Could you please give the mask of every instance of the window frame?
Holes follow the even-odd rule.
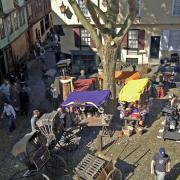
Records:
[[[130,29],[128,32],[127,44],[127,48],[130,49],[138,49],[139,37],[139,29]],[[137,33],[137,38],[135,39],[129,39],[129,33],[132,31],[136,31]],[[129,45],[129,43],[130,45],[129,40],[137,41],[137,47],[130,47]]]
[[[141,13],[142,5],[142,0],[136,0],[136,12],[138,11],[138,13],[136,13],[136,14],[136,18],[141,17]],[[138,5],[139,8],[137,11],[137,3],[139,6]]]
[[[177,16],[177,14],[174,14],[175,1],[177,0],[173,0],[172,7],[172,16],[178,17],[179,15],[180,17],[180,12]],[[180,11],[180,10],[179,9],[179,11]]]
[[[1,18],[2,22],[0,26],[0,39],[4,39],[6,36],[4,24],[4,20],[5,19]]]
[[[83,47],[87,47],[91,46],[91,35],[90,34],[85,28],[81,27],[80,28],[80,46]],[[87,33],[85,35],[87,36],[82,36],[82,30],[83,30]],[[84,41],[83,39],[84,37],[85,39]],[[88,40],[87,42],[86,40],[87,38]],[[85,43],[82,43],[83,42]]]
[[[170,30],[169,31],[168,44],[168,50],[171,51],[180,51],[180,47],[177,49],[171,48],[170,41],[171,33],[174,31],[178,31],[179,33],[179,38],[180,36],[180,29],[172,29]],[[179,45],[180,43],[180,37],[179,39]],[[171,41],[174,42],[174,41],[175,40]]]
[[[12,14],[11,14],[7,17],[8,25],[8,33],[11,35],[12,34],[14,30],[12,20]],[[9,22],[9,20],[10,20],[10,21]],[[11,27],[10,28],[10,26],[11,26]]]
[[[81,10],[86,18],[90,18],[90,16],[89,12],[87,8],[83,2],[83,0],[78,0],[78,4]]]
[[[19,29],[18,15],[18,13],[19,12],[15,11],[14,10],[13,15],[14,27],[15,31]],[[15,16],[16,13],[16,18]]]

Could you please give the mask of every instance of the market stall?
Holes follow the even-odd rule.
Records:
[[[107,136],[108,132],[107,127],[109,127],[112,118],[112,114],[107,114],[105,113],[104,104],[107,103],[110,98],[111,94],[112,93],[108,90],[101,90],[97,91],[92,91],[76,92],[72,92],[67,99],[67,100],[62,103],[62,107],[70,108],[74,108],[74,111],[69,112],[74,114],[75,115],[77,122],[74,122],[81,127],[87,126],[92,127],[102,127],[102,134]]]
[[[137,133],[142,133],[143,127],[144,122],[147,114],[149,110],[149,100],[148,89],[149,79],[147,78],[142,78],[144,79],[132,80],[128,81],[128,82],[122,89],[119,94],[119,97],[120,105],[118,108],[120,111],[120,116],[122,120],[123,118],[125,122],[124,131],[126,133],[129,135],[132,134],[132,133],[135,129]]]
[[[141,77],[141,76],[140,72],[136,71],[137,72],[131,71],[115,71],[115,78],[116,82],[118,82],[122,84],[125,84],[129,81],[127,80],[131,80],[140,79]],[[98,80],[99,79],[100,88],[102,88],[103,81],[104,75],[103,77],[103,72],[100,76],[99,74]]]

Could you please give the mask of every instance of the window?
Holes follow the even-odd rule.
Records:
[[[180,50],[180,30],[170,30],[169,35],[169,40],[168,47],[169,45],[169,50]]]
[[[31,17],[32,15],[32,10],[30,2],[28,5],[27,3],[28,16]]]
[[[49,27],[49,15],[46,15],[45,18],[45,29],[47,30]]]
[[[140,17],[141,15],[141,0],[136,0],[136,17]]]
[[[128,35],[128,48],[137,49],[138,49],[138,34],[139,30],[129,30]]]
[[[4,23],[2,18],[0,18],[0,37],[2,40],[5,36],[5,34]]]
[[[19,16],[20,26],[24,25],[26,21],[25,20],[25,11],[24,13],[25,9],[24,8],[19,11]]]
[[[9,15],[7,19],[8,23],[8,28],[9,34],[12,34],[13,30],[12,19],[11,20],[11,15]]]
[[[180,16],[180,0],[175,0],[173,1],[173,5],[172,12],[173,16]]]
[[[78,3],[85,17],[89,17],[89,13],[88,10],[83,2],[83,0],[78,0]]]
[[[19,27],[18,24],[18,19],[16,10],[13,15],[14,21],[14,25],[16,31]]]
[[[86,29],[82,28],[81,29],[80,33],[81,37],[81,46],[87,46],[91,45],[91,39],[90,34]]]
[[[41,34],[42,36],[45,32],[44,25],[44,20],[41,20],[40,23],[41,30]]]

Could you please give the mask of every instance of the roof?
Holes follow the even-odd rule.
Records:
[[[73,92],[69,95],[68,99],[63,102],[62,105],[63,106],[76,106],[78,104],[83,104],[83,105],[99,107],[100,106],[110,98],[111,94],[110,90],[98,90],[94,91],[90,91],[78,92]]]
[[[129,80],[127,84],[122,88],[119,94],[119,100],[121,101],[130,102],[134,102],[140,99],[141,95],[142,94],[143,94],[145,88],[147,87],[149,79],[147,78],[142,78],[144,79],[133,80]]]

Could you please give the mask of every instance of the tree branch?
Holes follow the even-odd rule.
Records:
[[[86,18],[82,12],[77,2],[75,1],[77,0],[68,0],[70,4],[74,11],[74,12],[79,20],[81,22],[85,29],[87,29],[94,41],[95,41],[97,49],[100,48],[101,44],[101,42],[100,38],[97,33],[95,28],[90,23]]]
[[[117,35],[118,36],[113,39],[113,40],[115,44],[119,45],[126,34],[133,23],[134,20],[136,16],[136,1],[134,0],[128,0],[129,12],[129,13],[126,18],[123,25]]]
[[[92,5],[96,12],[103,21],[105,24],[107,20],[107,18],[105,12],[102,11],[96,4],[91,1],[91,5]]]
[[[95,10],[91,1],[89,0],[85,0],[83,1],[87,8],[90,14],[92,19],[99,30],[103,31],[104,30],[103,27],[100,22]]]

